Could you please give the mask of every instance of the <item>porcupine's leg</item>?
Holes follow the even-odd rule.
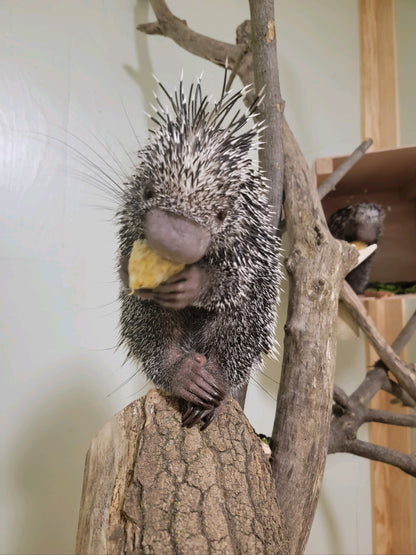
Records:
[[[250,327],[246,325],[244,316],[224,313],[220,317],[217,313],[210,318],[207,314],[194,338],[196,350],[206,353],[207,359],[206,369],[211,373],[216,383],[220,383],[222,388],[228,393],[234,388],[244,384],[261,364],[261,351],[259,347],[260,341],[256,341],[256,337]],[[190,405],[183,418],[183,426],[191,426],[202,423],[201,430],[205,429],[212,421],[221,409],[221,404],[207,409],[203,409],[199,407]]]
[[[143,301],[127,295],[123,300],[122,307],[122,318],[128,319],[128,325],[121,326],[122,339],[129,349],[129,354],[142,363],[144,373],[154,382],[156,386],[181,398],[201,409],[207,410],[219,406],[225,396],[225,392],[220,386],[206,367],[206,356],[192,349],[187,339],[180,313],[161,308],[156,303]],[[147,304],[146,309],[142,310],[141,303]]]

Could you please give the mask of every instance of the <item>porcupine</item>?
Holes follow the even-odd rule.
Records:
[[[164,107],[158,98],[149,142],[139,153],[139,161],[135,174],[126,188],[119,213],[120,274],[123,286],[121,294],[121,341],[127,348],[128,356],[142,363],[144,373],[160,388],[188,402],[182,422],[185,427],[201,423],[201,430],[208,426],[218,411],[226,394],[247,383],[250,377],[262,364],[262,354],[273,350],[279,277],[279,246],[275,231],[271,226],[267,183],[249,154],[258,146],[258,137],[262,124],[257,122],[247,129],[246,125],[256,112],[259,98],[244,112],[237,110],[236,103],[245,96],[247,89],[227,94],[224,84],[219,101],[210,109],[208,97],[202,94],[200,81],[190,87],[188,95],[184,95],[182,81],[172,97],[159,82],[170,107]],[[174,262],[185,263],[185,269],[153,290],[140,290],[132,296],[128,289],[127,261],[135,240],[145,238],[152,250]]]
[[[377,243],[383,230],[383,225],[385,214],[383,209],[379,204],[373,203],[360,203],[340,209],[332,214],[328,220],[328,226],[332,234],[335,238],[344,240],[349,242],[354,241],[360,241],[369,245]],[[371,263],[375,254],[375,252],[355,268],[346,276],[346,280],[357,294],[363,294],[369,281],[371,267]]]

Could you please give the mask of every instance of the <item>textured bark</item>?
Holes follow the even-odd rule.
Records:
[[[331,416],[336,346],[336,325],[339,293],[344,277],[358,257],[347,243],[335,240],[328,230],[312,175],[288,126],[283,122],[285,166],[285,211],[289,235],[293,238],[293,245],[286,265],[291,278],[282,371],[272,439],[272,468],[275,476],[280,505],[287,522],[290,544],[290,554],[302,553],[309,535],[319,495],[327,453]]]
[[[237,403],[229,398],[223,411],[206,431],[201,433],[197,428],[187,429],[181,427],[181,414],[175,400],[153,389],[146,396],[131,404],[115,416],[99,433],[92,443],[86,462],[76,549],[77,554],[115,554],[150,553],[163,555],[174,554],[288,554],[287,541],[268,460],[258,439]]]
[[[260,2],[256,0],[250,0],[251,25],[252,29],[252,48],[255,83],[257,92],[264,90],[264,99],[259,108],[262,118],[267,124],[262,134],[263,145],[259,153],[259,159],[261,167],[270,184],[270,202],[272,221],[277,229],[280,220],[283,197],[283,151],[281,127],[282,123],[283,103],[281,96],[277,58],[275,20],[274,15],[274,0],[264,0]]]

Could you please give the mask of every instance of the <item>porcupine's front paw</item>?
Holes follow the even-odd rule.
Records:
[[[182,358],[177,364],[178,365],[175,376],[175,383],[172,389],[174,394],[188,402],[188,409],[183,417],[182,426],[190,427],[202,423],[201,429],[205,429],[211,422],[225,397],[226,393],[222,385],[205,367],[207,360],[205,356],[198,353],[193,353]]]
[[[139,290],[138,294],[141,298],[155,301],[166,309],[179,310],[191,305],[203,294],[207,287],[208,283],[208,278],[206,272],[201,268],[195,265],[188,265],[185,269],[169,278],[168,280],[152,290],[144,289]]]

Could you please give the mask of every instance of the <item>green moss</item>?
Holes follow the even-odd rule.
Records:
[[[373,282],[368,285],[366,289],[381,291],[386,291],[391,292],[397,295],[406,294],[416,294],[416,283],[408,282],[385,283],[377,281],[378,282]]]

